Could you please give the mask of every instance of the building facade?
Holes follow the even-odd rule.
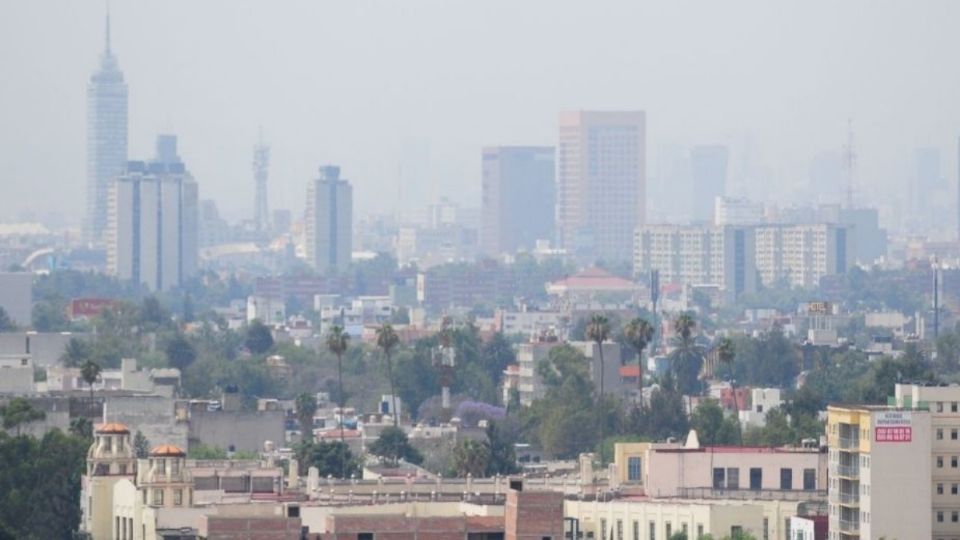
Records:
[[[763,223],[765,219],[765,210],[762,203],[754,202],[745,198],[727,197],[716,197],[714,200],[714,208],[713,221],[716,226],[735,225],[758,225]]]
[[[557,151],[556,230],[559,247],[581,260],[591,262],[598,258],[614,261],[628,260],[635,227],[645,224],[646,206],[646,124],[644,111],[578,111],[561,113],[559,120],[559,144]]]
[[[929,411],[917,408],[864,405],[829,405],[828,409],[827,432],[829,452],[829,532],[831,540],[878,540],[882,538],[943,538],[933,531],[932,524],[939,519],[959,519],[957,511],[951,515],[934,509],[932,502],[931,416]],[[942,471],[948,463],[956,472],[958,459],[955,455],[950,462],[941,455],[937,467]]]
[[[99,68],[91,77],[87,87],[87,137],[86,204],[82,235],[87,243],[96,244],[102,242],[108,226],[108,196],[111,182],[125,170],[127,160],[128,128],[128,89],[111,48],[110,37],[110,21],[108,16],[106,22],[104,51],[101,55]]]
[[[725,196],[727,177],[728,151],[726,147],[721,145],[699,145],[692,148],[691,153],[691,167],[693,190],[692,197],[693,209],[692,216],[696,222],[709,223],[714,220],[714,199]]]
[[[814,224],[810,225],[769,225],[757,227],[755,239],[756,251],[756,265],[762,285],[769,286],[779,282],[785,282],[794,287],[810,288],[818,286],[821,278],[830,275],[845,274],[854,264],[853,238],[848,227],[830,224]]]
[[[352,251],[352,235],[353,189],[348,181],[340,178],[340,167],[327,165],[320,167],[320,176],[308,183],[305,223],[307,261],[316,271],[326,274],[335,274],[344,272],[350,264]]]
[[[677,283],[687,285],[714,285],[719,287],[727,300],[732,301],[742,294],[753,292],[757,289],[756,249],[753,228],[731,226],[723,227],[705,226],[651,225],[637,229],[634,242],[634,271],[636,275],[646,274],[653,270],[659,270],[661,283]]]
[[[198,255],[198,190],[196,182],[176,155],[176,138],[171,136],[159,136],[157,146],[157,158],[148,162],[132,161],[127,165],[126,173],[113,182],[108,200],[109,216],[107,261],[110,273],[122,279],[146,286],[150,291],[165,291],[179,286],[196,272]]]
[[[495,256],[501,253],[513,253],[520,249],[533,250],[537,240],[550,240],[554,239],[555,199],[555,178],[554,147],[541,147],[501,146],[483,148],[482,153],[482,178],[481,241],[483,252],[488,255]]]

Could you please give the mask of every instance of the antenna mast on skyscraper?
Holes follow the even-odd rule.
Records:
[[[854,206],[854,191],[856,155],[854,143],[852,124],[852,119],[848,119],[848,128],[847,141],[844,147],[843,154],[843,160],[847,175],[846,198],[846,207],[852,209]]]
[[[253,165],[253,169],[255,184],[255,200],[254,221],[256,228],[259,233],[263,233],[267,232],[270,226],[269,221],[267,191],[267,184],[269,161],[270,147],[264,144],[261,129],[259,134],[258,141],[254,148]]]

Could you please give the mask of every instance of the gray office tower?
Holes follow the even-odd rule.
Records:
[[[87,167],[86,204],[83,225],[83,239],[90,244],[102,244],[108,220],[107,200],[111,182],[125,171],[127,159],[127,133],[128,89],[110,45],[110,22],[108,14],[106,21],[105,48],[101,56],[99,69],[92,75],[87,88]]]
[[[351,262],[352,246],[352,186],[348,181],[340,178],[340,167],[329,166],[320,166],[320,177],[309,182],[307,192],[307,200],[305,221],[306,237],[306,252],[308,263],[318,272],[325,274],[336,274],[345,271]]]
[[[728,152],[726,146],[714,145],[694,146],[691,152],[692,196],[692,216],[694,221],[712,224],[716,197],[725,196],[727,178]]]
[[[484,253],[493,257],[502,253],[513,253],[521,249],[532,250],[538,240],[552,240],[554,236],[555,202],[554,147],[516,146],[485,147],[482,151],[482,217],[481,240]]]
[[[141,284],[151,291],[166,291],[177,287],[196,272],[198,255],[198,191],[196,183],[177,154],[175,136],[161,134],[157,141],[155,159],[148,161],[132,161],[127,164],[126,172],[114,180],[109,191],[107,242],[108,267],[111,273],[122,279]]]

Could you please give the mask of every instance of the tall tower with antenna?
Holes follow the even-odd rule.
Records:
[[[261,133],[258,142],[254,147],[252,168],[255,182],[254,223],[258,232],[263,233],[267,232],[270,228],[267,191],[267,185],[270,151],[270,147],[264,144]]]
[[[854,209],[855,173],[856,160],[857,158],[854,143],[854,139],[852,125],[852,119],[848,119],[848,126],[847,141],[843,149],[843,161],[847,176],[846,195],[846,207],[850,209]]]

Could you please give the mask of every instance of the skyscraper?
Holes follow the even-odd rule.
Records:
[[[328,165],[319,167],[320,177],[308,182],[305,223],[306,235],[306,252],[308,263],[317,271],[323,273],[337,273],[346,270],[351,261],[352,247],[352,187],[348,181],[340,178],[340,167]]]
[[[92,75],[87,87],[87,171],[86,204],[83,228],[84,241],[97,244],[103,242],[108,219],[107,200],[111,182],[116,177],[124,173],[127,159],[127,112],[128,89],[110,45],[110,20],[108,15],[106,20],[105,39],[105,49],[101,56],[99,69]]]
[[[728,151],[725,146],[717,145],[702,145],[693,147],[691,156],[693,219],[699,222],[711,222],[714,218],[713,214],[716,197],[724,197],[726,189],[728,157]]]
[[[264,233],[270,228],[267,191],[267,185],[270,148],[261,141],[254,148],[253,169],[255,184],[255,203],[254,221],[257,232]]]
[[[108,267],[111,273],[122,279],[145,285],[150,291],[163,291],[179,286],[196,271],[198,252],[198,187],[176,152],[176,136],[162,135],[157,140],[157,156],[151,161],[130,161],[125,172],[112,182],[108,199],[108,228],[106,234],[108,253]]]
[[[631,257],[635,227],[645,224],[646,187],[645,116],[644,111],[619,111],[599,112],[578,111],[561,113],[559,120],[559,145],[557,151],[557,185],[556,224],[558,244],[582,261],[590,261],[600,258],[610,261],[628,261]]]
[[[481,238],[483,253],[493,256],[506,252],[512,253],[519,249],[533,249],[537,240],[542,239],[552,240],[554,236],[555,192],[555,181],[554,148],[548,147],[501,146],[482,149],[482,217]]]

